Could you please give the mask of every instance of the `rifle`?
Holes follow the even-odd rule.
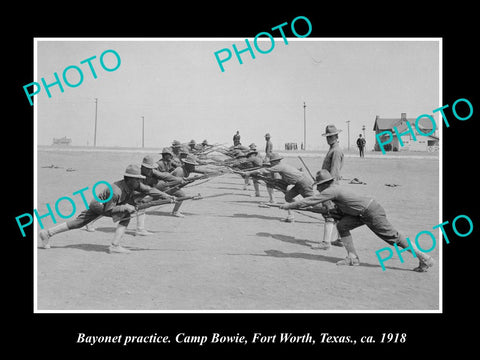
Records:
[[[145,203],[140,203],[135,206],[135,213],[131,213],[126,216],[125,217],[123,212],[118,214],[112,214],[112,221],[117,222],[122,221],[131,218],[131,216],[139,211],[152,207],[157,206],[188,200],[193,200],[202,199],[201,194],[198,194],[194,196],[186,196],[177,198],[173,201],[169,199],[160,199],[149,201]]]
[[[211,198],[228,195],[232,195],[234,193],[227,193],[215,194],[207,196],[203,196],[200,194],[193,196],[178,197],[173,201],[165,199],[160,199],[154,200],[144,203],[139,204],[135,207],[136,211],[127,215],[128,216],[121,217],[125,213],[115,214],[112,215],[112,221],[117,222],[122,221],[130,218],[139,211],[152,207],[159,206],[176,202],[180,201],[191,200],[198,200]]]
[[[304,211],[317,213],[322,215],[325,217],[329,217],[333,218],[337,220],[341,218],[343,214],[338,208],[334,208],[330,209],[330,208],[323,205],[316,205],[314,206],[309,206],[300,208],[292,209],[290,210]],[[259,204],[259,207],[267,208],[272,207],[280,208],[281,204],[267,203],[263,203],[263,202]]]
[[[160,191],[170,194],[175,191],[184,187],[194,182],[195,181],[206,179],[210,179],[214,177],[213,175],[208,174],[203,174],[205,175],[196,176],[191,178],[187,178],[184,182],[167,188]],[[215,173],[214,175],[217,176],[224,175],[221,173]]]
[[[314,182],[316,181],[315,177],[313,175],[310,171],[308,167],[305,163],[301,156],[298,156],[298,157],[302,163],[304,167],[305,167],[307,171],[310,175]]]
[[[257,170],[262,168],[265,166],[258,166],[244,169],[238,170],[237,170],[230,166],[226,166],[232,171],[230,172],[243,176],[245,175],[243,173],[245,172]]]

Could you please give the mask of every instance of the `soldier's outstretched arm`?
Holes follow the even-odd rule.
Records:
[[[175,198],[175,197],[157,189],[158,188],[151,187],[145,184],[141,183],[139,188],[138,191],[146,195],[148,195],[155,199],[162,198],[172,200],[176,199]]]

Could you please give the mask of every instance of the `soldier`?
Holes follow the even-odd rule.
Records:
[[[198,151],[199,148],[197,146],[196,141],[192,139],[188,144],[188,146],[190,153],[194,153]]]
[[[97,197],[101,200],[111,199],[106,202],[102,203],[94,199],[90,203],[88,209],[83,211],[74,219],[52,227],[46,230],[42,230],[39,234],[45,249],[50,248],[50,241],[51,237],[60,233],[75,229],[79,229],[100,216],[109,216],[123,214],[125,218],[118,223],[109,250],[110,253],[119,253],[123,254],[130,253],[130,250],[123,247],[120,244],[130,220],[130,215],[135,212],[134,200],[135,192],[137,192],[154,197],[165,197],[169,196],[156,189],[149,187],[140,181],[146,178],[141,174],[140,169],[137,165],[129,165],[126,169],[123,179],[115,182],[111,186],[113,194],[108,187]]]
[[[180,159],[186,157],[190,152],[188,147],[182,144],[177,140],[174,140],[172,143],[171,149],[174,157],[175,157],[178,159]]]
[[[247,162],[243,165],[248,167],[249,168],[262,167],[263,165],[263,160],[259,155],[258,157],[258,152],[255,150],[251,150],[246,156]],[[260,197],[259,181],[254,176],[253,180],[253,184],[255,192],[255,197]],[[247,174],[245,177],[245,186],[250,184],[249,183],[249,178],[250,178]]]
[[[316,186],[319,194],[288,204],[283,205],[279,208],[288,209],[301,208],[307,206],[312,206],[329,201],[334,202],[341,211],[343,215],[337,225],[341,238],[347,252],[347,257],[343,260],[337,262],[337,265],[345,265],[356,266],[360,264],[358,255],[355,249],[350,231],[351,230],[363,225],[367,225],[375,234],[390,245],[396,245],[404,249],[410,247],[415,255],[419,260],[419,266],[413,269],[415,272],[424,272],[433,265],[434,261],[432,257],[418,250],[414,244],[410,244],[391,224],[388,220],[384,208],[372,198],[358,195],[342,187],[334,182],[335,178],[326,170],[323,169],[316,173]]]
[[[176,177],[185,179],[188,178],[191,173],[196,172],[201,173],[195,169],[195,165],[198,165],[196,159],[193,155],[189,155],[182,159],[181,160],[181,166],[178,166],[171,174]],[[179,210],[183,202],[181,201],[175,203],[172,213],[173,216],[179,217],[183,218],[185,216]],[[175,193],[178,197],[186,195],[181,189]]]
[[[344,156],[338,141],[338,134],[342,131],[337,129],[335,125],[327,125],[325,132],[322,136],[325,136],[328,144],[330,148],[325,157],[322,165],[322,169],[328,170],[334,179],[337,184],[341,177],[340,172],[343,166],[343,160]],[[325,221],[323,239],[317,248],[323,249],[325,250],[330,248],[330,245],[341,246],[340,236],[336,228],[336,223],[335,219],[328,217],[324,217]],[[327,206],[333,207],[335,205],[327,203]]]
[[[161,172],[167,172],[171,173],[173,171],[179,166],[181,166],[181,162],[179,161],[180,160],[174,159],[174,155],[171,149],[167,147],[166,147],[162,149],[161,155],[162,157],[157,163],[158,170]]]
[[[209,142],[205,139],[201,144],[201,150],[204,151],[214,146],[207,143]]]
[[[365,138],[362,138],[362,134],[359,134],[359,137],[356,142],[357,146],[359,149],[359,153],[360,157],[364,157],[364,150],[366,143],[366,142]]]
[[[158,171],[158,164],[154,163],[152,156],[145,156],[140,167],[141,171],[141,175],[146,179],[142,179],[142,183],[150,187],[154,187],[163,192],[164,189],[160,186],[156,186],[160,183],[165,184],[167,183],[171,186],[182,182],[183,180],[175,177],[168,172]],[[137,212],[136,221],[137,219],[135,235],[145,236],[153,234],[145,229],[145,223],[146,213],[144,212]],[[135,202],[146,201],[151,200],[151,197],[145,197],[146,194],[140,193],[135,195]],[[88,223],[85,227],[88,232],[95,232],[94,223],[95,220]],[[165,194],[167,198],[171,197],[173,201],[174,197],[166,194]],[[183,196],[183,194],[179,194],[175,196]]]
[[[299,195],[303,196],[304,198],[309,197],[314,195],[313,186],[313,180],[302,172],[290,165],[280,163],[283,158],[278,153],[272,153],[270,157],[270,166],[265,168],[246,172],[245,174],[249,176],[260,174],[279,174],[284,182],[289,185],[293,185],[285,194],[285,201],[289,202],[293,202],[295,197]],[[284,221],[289,222],[294,222],[294,216],[289,209],[287,217]]]
[[[238,130],[237,130],[233,137],[233,146],[236,146],[241,145],[240,138],[241,138]]]
[[[177,197],[185,196],[182,190],[178,189],[174,191],[170,192],[167,189],[185,183],[184,179],[175,176],[167,172],[162,172],[158,170],[158,167],[151,156],[145,156],[141,165],[141,174],[146,177],[141,181],[145,184],[168,194],[173,200]],[[140,235],[150,235],[152,234],[145,229],[145,212],[137,213],[137,233]],[[174,208],[175,213],[175,206],[176,208],[177,215],[172,212],[174,216],[178,216],[178,211],[179,205],[177,208],[178,203],[175,203]]]
[[[266,156],[265,154],[266,159],[270,159],[270,157],[273,151],[273,145],[270,139],[271,139],[271,137],[269,133],[268,133],[266,134],[265,135],[266,144],[265,151]]]
[[[334,179],[337,184],[341,177],[340,173],[343,166],[343,160],[344,156],[342,151],[339,145],[338,138],[338,134],[343,130],[339,130],[333,125],[327,125],[326,130],[322,135],[326,137],[326,140],[329,146],[329,149],[325,157],[322,165],[322,169],[328,170]]]

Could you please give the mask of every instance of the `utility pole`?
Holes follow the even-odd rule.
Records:
[[[144,148],[144,116],[142,116],[142,148]]]
[[[347,125],[348,141],[348,150],[350,150],[350,136],[349,125],[350,121],[346,121]]]
[[[306,142],[306,106],[305,101],[303,105],[304,111],[304,136],[303,149],[306,150],[307,143]]]
[[[94,137],[94,147],[96,147],[96,142],[97,126],[97,108],[98,98],[95,98],[95,120]]]

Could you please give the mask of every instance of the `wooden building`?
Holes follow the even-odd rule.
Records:
[[[374,151],[381,151],[376,135],[385,131],[389,131],[392,133],[393,137],[392,141],[384,146],[385,151],[438,151],[439,139],[436,135],[436,132],[431,135],[427,136],[418,133],[415,124],[416,118],[407,118],[406,113],[402,113],[400,118],[382,118],[377,115],[375,119],[373,130],[375,131],[375,140]],[[427,118],[420,118],[418,124],[419,129],[424,133],[430,133],[433,128],[432,122]],[[410,133],[401,136],[402,146],[394,129],[396,126],[398,133],[402,134],[409,130],[406,122],[410,123],[415,135],[416,141]],[[389,135],[383,135],[381,139],[385,139]]]

